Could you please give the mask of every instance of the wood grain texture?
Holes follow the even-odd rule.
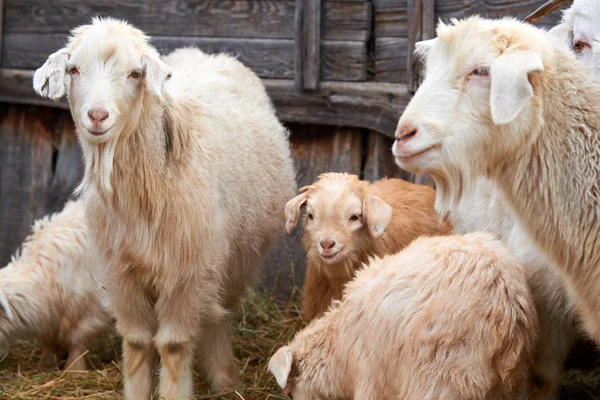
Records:
[[[4,12],[3,14],[4,6],[4,0],[0,0],[0,64],[1,66],[2,58],[2,44],[3,40],[4,24],[3,25],[4,17]]]
[[[402,82],[406,82],[407,77],[408,47],[408,38],[385,38],[375,38],[375,80],[395,83]]]
[[[29,0],[6,0],[6,33],[65,33],[77,26],[89,23],[91,16],[109,16],[126,20],[150,35],[263,38],[276,38],[294,39],[294,0],[190,0],[135,1],[59,0],[49,1]],[[370,16],[367,0],[351,1],[326,1],[323,5],[323,25],[322,38],[334,40],[367,40],[369,32]]]
[[[359,127],[376,130],[392,137],[394,133],[399,116],[408,103],[410,97],[404,84],[365,82],[360,83],[344,82],[322,82],[318,91],[312,92],[297,92],[292,80],[275,80],[265,79],[263,81],[274,103],[278,116],[282,121]],[[67,109],[68,105],[64,99],[58,102],[54,102],[38,97],[33,90],[31,83],[33,71],[5,70],[0,69],[0,101],[29,104],[35,104]]]
[[[374,0],[373,3],[375,19],[374,20],[374,33],[377,38],[386,37],[408,37],[408,0]]]
[[[10,257],[29,233],[31,225],[35,219],[44,215],[46,208],[46,188],[52,177],[53,140],[55,127],[54,111],[50,109],[40,109],[36,107],[0,104],[0,266],[4,265],[9,261]]]
[[[409,30],[408,34],[407,81],[407,88],[410,94],[417,91],[419,77],[418,70],[418,66],[414,55],[415,43],[421,40],[422,12],[422,0],[411,0],[408,5],[408,22]]]
[[[412,181],[412,174],[399,168],[395,163],[391,150],[394,139],[374,131],[368,131],[366,155],[363,173],[364,179],[373,182],[385,177],[390,178],[400,178],[408,181]]]
[[[440,18],[447,22],[451,18],[458,18],[478,14],[484,17],[497,18],[509,15],[517,18],[521,20],[540,6],[546,1],[544,0],[487,0],[483,1],[479,0],[435,0],[436,19]],[[562,13],[558,10],[550,14],[537,25],[543,27],[550,27],[559,22]]]
[[[319,174],[332,171],[360,174],[361,169],[362,141],[360,129],[294,124],[290,124],[289,128],[291,132],[291,148],[297,174],[298,189],[315,181]],[[306,259],[305,252],[301,242],[303,230],[300,222],[290,235],[283,234],[273,250],[267,257],[264,270],[263,283],[264,287],[282,299],[288,298],[295,288],[301,288],[304,282]]]
[[[292,79],[294,75],[294,42],[290,40],[218,38],[209,38],[170,36],[152,37],[153,44],[163,55],[179,47],[193,45],[208,53],[226,52],[237,56],[239,60],[252,69],[262,78],[283,79]],[[323,41],[321,47],[321,61],[320,76],[321,80],[344,81],[360,81],[365,79],[367,64],[366,42]],[[13,33],[5,35],[5,45],[3,51],[3,68],[12,69],[36,69],[44,63],[48,55],[54,52],[65,45],[67,36],[63,34],[50,34],[46,35]]]
[[[295,13],[295,33],[295,75],[294,79],[297,90],[316,90],[318,87],[320,74],[321,50],[321,0],[300,0],[297,4]]]

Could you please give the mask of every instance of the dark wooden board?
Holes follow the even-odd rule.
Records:
[[[10,257],[29,233],[32,222],[46,213],[46,188],[52,177],[53,142],[56,119],[53,110],[48,108],[43,109],[30,106],[9,105],[0,103],[0,266],[6,265]]]
[[[315,181],[319,174],[332,171],[360,174],[361,167],[362,141],[360,129],[350,128],[340,128],[310,125],[290,124],[292,153],[297,173],[298,189]],[[263,279],[263,284],[265,288],[271,291],[279,298],[284,299],[288,298],[295,288],[301,288],[304,281],[306,258],[304,249],[301,242],[303,231],[301,221],[289,236],[284,232],[272,252],[267,256]]]
[[[394,139],[374,131],[368,131],[366,155],[363,173],[364,179],[373,182],[385,177],[392,178],[400,178],[408,181],[412,181],[412,174],[399,168],[395,163],[391,150]]]
[[[251,68],[262,78],[292,79],[294,75],[294,44],[293,40],[213,38],[170,36],[159,36],[152,39],[154,46],[164,54],[179,47],[193,45],[209,53],[227,52],[238,56],[241,61]],[[345,81],[360,81],[365,79],[367,59],[366,42],[323,41],[321,47],[321,61],[320,76],[322,80]],[[63,34],[50,34],[46,35],[11,33],[5,35],[5,39],[3,51],[3,68],[20,69],[36,69],[44,63],[48,55],[64,46],[67,36]]]
[[[376,38],[375,43],[375,81],[398,82],[406,82],[406,70],[408,59],[408,42],[407,38],[384,38]]]
[[[127,20],[150,35],[263,38],[279,38],[294,39],[294,14],[295,2],[291,0],[195,0],[133,1],[61,0],[50,1],[28,0],[6,0],[6,24],[5,29],[7,33],[65,33],[77,26],[89,23],[92,16],[108,16]],[[367,1],[361,0],[356,2],[334,1],[326,1],[323,5],[323,39],[365,41],[369,35],[370,13]]]
[[[315,90],[318,88],[320,73],[321,51],[321,0],[298,0],[295,12],[295,50],[294,54],[295,60],[295,68],[294,75],[295,85],[298,90]]]
[[[372,129],[393,137],[399,116],[410,99],[404,84],[397,84],[366,82],[361,83],[341,82],[322,82],[318,91],[312,92],[297,92],[292,80],[275,80],[265,79],[263,81],[275,105],[278,116],[282,121],[359,127]],[[6,70],[0,69],[0,101],[29,104],[37,104],[66,109],[68,107],[66,101],[54,102],[38,97],[31,87],[32,71]]]
[[[4,20],[3,16],[4,4],[4,0],[0,0],[0,64],[1,66],[2,56],[2,46],[3,38],[2,38],[4,30],[3,22]]]

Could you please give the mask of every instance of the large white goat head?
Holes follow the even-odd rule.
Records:
[[[490,157],[501,158],[516,147],[520,138],[500,133],[508,130],[519,136],[541,113],[541,107],[535,93],[533,82],[545,68],[543,48],[552,48],[552,40],[547,33],[532,26],[512,19],[491,20],[476,17],[458,21],[454,20],[448,25],[440,23],[437,30],[438,38],[417,44],[417,53],[426,57],[426,78],[399,120],[393,152],[400,167],[418,173],[428,172],[445,176],[470,169],[475,173],[483,169],[484,164],[493,162]]]
[[[74,29],[66,47],[49,56],[45,64],[35,72],[33,82],[34,89],[41,96],[57,100],[67,93],[71,111],[81,138],[93,143],[104,142],[126,130],[132,130],[137,124],[144,103],[162,101],[163,84],[170,76],[169,67],[161,61],[156,50],[148,44],[148,39],[143,33],[125,22],[108,18],[104,19],[94,18],[91,23]]]
[[[572,5],[568,10],[564,11],[561,23],[550,30],[550,33],[559,39],[562,44],[573,52],[579,60],[588,65],[596,75],[600,75],[600,2],[596,0],[575,0]]]

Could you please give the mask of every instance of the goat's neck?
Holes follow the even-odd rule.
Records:
[[[568,87],[562,87],[557,79],[554,93],[546,93],[544,123],[535,134],[532,143],[524,147],[516,156],[501,163],[494,171],[495,176],[508,202],[516,211],[525,228],[547,254],[551,255],[558,265],[568,271],[573,271],[569,275],[578,278],[592,279],[581,269],[599,261],[595,242],[598,234],[597,223],[600,211],[600,173],[598,167],[600,163],[600,120],[595,109],[595,103],[600,96],[600,89],[590,82],[590,87],[583,87],[576,91]],[[577,93],[577,95],[560,96],[559,93]],[[568,85],[569,81],[563,80],[562,85]],[[562,107],[557,108],[559,100]]]

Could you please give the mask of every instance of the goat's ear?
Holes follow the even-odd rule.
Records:
[[[429,51],[430,50],[437,39],[438,38],[432,38],[434,39],[430,39],[421,41],[415,43],[415,48],[414,53],[418,58],[425,59]]]
[[[286,387],[289,375],[290,374],[293,362],[293,354],[291,348],[288,346],[283,346],[273,355],[269,361],[268,365],[268,369],[270,373],[274,376],[279,386],[283,389]]]
[[[10,321],[12,321],[14,317],[10,306],[8,302],[8,300],[2,290],[0,290],[0,314],[3,314]]]
[[[560,47],[561,46],[567,50],[572,52],[573,40],[573,31],[566,23],[562,23],[555,26],[547,32],[559,43]]]
[[[306,193],[302,193],[287,202],[284,209],[286,220],[285,229],[288,234],[293,230],[297,223],[297,222],[301,207],[305,206],[308,197]]]
[[[141,60],[147,89],[151,94],[155,96],[162,102],[162,91],[164,82],[171,78],[171,71],[168,65],[163,62],[157,55],[144,55]]]
[[[367,195],[363,202],[363,215],[371,233],[374,238],[379,238],[386,230],[391,220],[392,214],[392,208],[379,197],[372,195]]]
[[[33,89],[42,97],[46,97],[56,101],[64,96],[67,84],[65,80],[70,78],[66,71],[67,66],[70,55],[65,48],[64,48],[52,54],[51,54],[43,65],[35,71],[33,78]]]
[[[491,89],[490,96],[490,105],[493,122],[497,125],[509,123],[517,117],[533,96],[533,89],[529,79],[529,73],[540,72],[544,70],[544,66],[540,55],[535,52],[527,50],[508,50],[495,59],[490,68]]]

